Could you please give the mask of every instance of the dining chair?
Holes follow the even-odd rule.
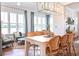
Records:
[[[43,35],[48,35],[49,34],[48,31],[44,30],[42,31]]]
[[[50,40],[47,44],[46,53],[46,54],[50,56],[53,55],[58,55],[59,51],[59,42],[60,36],[56,36],[54,37],[51,39]]]
[[[30,37],[35,36],[35,33],[33,32],[28,32],[27,35],[28,36]]]
[[[54,32],[50,32],[50,35],[53,36],[55,35]]]
[[[68,54],[68,47],[67,40],[68,36],[66,34],[62,36],[61,35],[60,42],[60,46],[61,54],[64,55],[65,55],[65,51],[67,56]]]
[[[76,54],[74,44],[74,33],[67,34],[68,36],[67,42],[68,46],[68,50],[70,56],[72,54],[71,51],[73,51],[75,56],[76,56]]]
[[[38,36],[43,35],[42,31],[36,31],[35,34],[36,32],[36,36]]]

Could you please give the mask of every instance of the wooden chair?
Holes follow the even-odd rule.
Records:
[[[48,31],[44,30],[42,31],[43,35],[48,35]]]
[[[63,52],[60,54],[66,55],[64,54],[66,51],[67,56],[68,54],[68,47],[67,40],[68,36],[66,34],[64,35],[60,38],[60,50]]]
[[[35,32],[29,32],[28,31],[27,36],[31,37],[36,35]]]
[[[51,40],[47,43],[46,54],[50,56],[53,55],[57,55],[59,52],[59,42],[60,36],[55,36],[57,37],[53,37],[52,39],[49,39]]]
[[[50,35],[53,36],[55,35],[54,32],[50,32]]]
[[[43,35],[44,34],[40,31],[35,32],[37,37],[38,36]]]
[[[71,51],[72,48],[74,53],[75,57],[76,55],[74,44],[74,40],[73,42],[74,38],[74,34],[72,33],[66,35],[68,35],[67,43],[68,45],[68,51],[70,56],[71,54],[72,49]]]

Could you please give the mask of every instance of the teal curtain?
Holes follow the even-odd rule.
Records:
[[[50,15],[46,15],[47,25],[47,31],[48,29],[50,19]]]
[[[34,32],[34,12],[31,12],[31,32]]]
[[[28,31],[28,28],[27,19],[28,21],[27,16],[27,11],[26,10],[24,11],[25,17],[25,33],[29,32]]]

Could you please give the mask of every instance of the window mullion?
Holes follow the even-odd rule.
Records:
[[[16,31],[20,30],[19,29],[18,17],[18,12],[16,15],[16,23],[17,27],[16,25]]]
[[[37,30],[35,31],[38,31],[38,25],[39,27],[38,20],[38,15],[37,17]]]
[[[42,21],[43,19],[41,15],[41,17],[41,29],[42,31],[42,27],[43,23]]]
[[[10,12],[8,12],[8,32],[9,34],[11,29],[10,28]]]

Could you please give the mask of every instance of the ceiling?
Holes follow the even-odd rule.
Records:
[[[36,11],[36,3],[34,2],[20,2],[20,5],[17,5],[17,2],[2,2],[1,5],[13,8],[17,8],[25,10],[29,10]]]
[[[73,2],[58,2],[63,5],[68,5],[72,3]]]
[[[36,11],[37,9],[37,3],[35,2],[20,2],[20,5],[17,5],[17,2],[2,2],[1,5],[10,7],[15,8],[24,9],[22,10],[27,10]],[[68,7],[76,10],[79,11],[79,2],[72,2],[74,3],[70,2],[57,2]]]
[[[79,12],[79,2],[76,2],[72,3],[66,6],[74,10]]]

